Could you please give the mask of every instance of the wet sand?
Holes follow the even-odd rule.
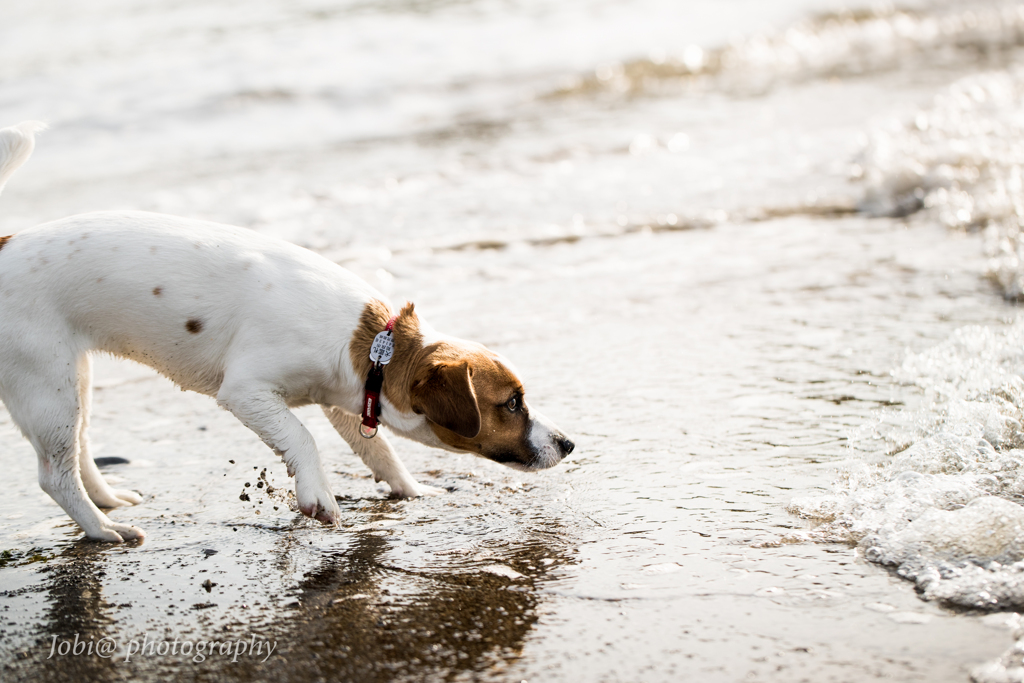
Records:
[[[1008,312],[978,276],[982,261],[962,258],[972,239],[886,221],[798,219],[587,241],[569,245],[441,252],[394,258],[401,290],[415,291],[419,308],[440,328],[488,343],[521,366],[534,401],[577,437],[577,453],[560,468],[532,475],[399,441],[401,455],[420,480],[449,489],[442,498],[391,502],[315,411],[299,411],[321,445],[346,521],[339,530],[326,530],[296,514],[283,464],[206,397],[185,393],[146,370],[109,360],[98,366],[94,434],[100,457],[124,457],[131,462],[104,468],[110,478],[145,494],[144,504],[111,513],[147,529],[144,546],[114,547],[77,540],[81,533],[34,484],[33,455],[3,414],[4,461],[15,492],[0,507],[5,529],[22,547],[4,569],[5,680],[57,680],[82,672],[99,681],[193,675],[199,679],[370,680],[739,680],[963,680],[969,667],[999,654],[1010,640],[987,616],[955,613],[918,600],[910,585],[862,559],[852,547],[793,543],[786,535],[804,526],[783,509],[794,493],[827,489],[849,434],[870,419],[872,409],[902,398],[887,376],[897,350],[939,342],[950,325],[998,323]],[[126,656],[130,641],[273,641],[277,650],[266,662],[230,657]],[[120,646],[112,658],[50,655],[52,645],[77,634],[82,641],[111,638]]]

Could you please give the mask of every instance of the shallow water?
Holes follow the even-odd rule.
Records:
[[[297,241],[351,268],[396,300],[411,299],[436,328],[485,343],[513,360],[526,378],[532,401],[577,440],[574,456],[558,468],[530,475],[401,441],[395,446],[419,480],[450,490],[444,497],[391,502],[316,410],[298,411],[318,441],[347,521],[328,531],[294,513],[283,463],[209,398],[181,392],[145,368],[98,358],[93,425],[94,455],[129,459],[105,468],[108,478],[145,494],[144,504],[111,513],[147,529],[145,545],[114,548],[91,543],[36,486],[32,450],[0,411],[0,444],[10,492],[1,503],[4,680],[157,678],[403,680],[957,680],[1011,677],[1015,618],[969,601],[916,593],[932,547],[979,540],[945,518],[956,506],[915,502],[931,536],[891,534],[850,501],[893,501],[884,476],[851,480],[847,473],[889,465],[945,433],[989,438],[997,476],[1010,472],[1016,441],[955,406],[1001,388],[1016,372],[1017,311],[1002,297],[983,237],[942,220],[936,199],[905,220],[873,207],[949,185],[905,182],[904,164],[879,153],[881,139],[911,140],[920,113],[959,111],[945,104],[987,69],[1012,80],[1020,43],[1017,5],[920,3],[909,11],[834,13],[831,3],[659,3],[641,3],[434,3],[271,6],[182,2],[129,12],[122,4],[21,6],[0,28],[2,99],[3,119],[48,118],[53,126],[3,195],[0,234],[81,210],[128,207],[215,218]],[[272,642],[270,657],[128,653],[133,644],[178,641]],[[77,633],[80,642],[115,642],[114,657],[49,654]],[[972,554],[1016,548],[1013,529],[995,549],[974,542]],[[1016,128],[1005,126],[992,135],[1014,150]],[[1014,159],[1000,156],[992,174],[1013,175]],[[988,500],[1020,502],[1011,486]],[[993,116],[1012,120],[1010,95]],[[955,126],[934,144],[955,147]]]

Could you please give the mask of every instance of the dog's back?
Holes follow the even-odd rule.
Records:
[[[302,357],[301,340],[313,335],[347,341],[373,291],[352,273],[305,249],[245,229],[190,219],[139,212],[101,212],[71,217],[25,230],[11,237],[0,250],[0,356],[19,351],[35,337],[73,339],[78,351],[102,350],[150,365],[187,389],[216,394],[226,357],[257,336],[261,347],[280,346],[290,355]]]

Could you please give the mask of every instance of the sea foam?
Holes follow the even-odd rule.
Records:
[[[926,220],[936,220],[951,228],[983,232],[990,261],[989,274],[1006,298],[1016,300],[1024,297],[1024,176],[1024,67],[1011,70],[976,75],[958,81],[937,97],[931,108],[919,112],[909,121],[874,130],[859,161],[853,167],[854,175],[867,183],[860,209],[871,215],[904,216],[919,212]]]
[[[789,509],[797,515],[822,522],[811,533],[818,540],[856,543],[868,560],[896,568],[900,575],[915,582],[925,598],[963,607],[993,610],[1024,607],[1024,496],[1024,384],[1019,375],[1024,366],[1024,321],[1000,330],[977,326],[959,329],[949,340],[921,354],[910,354],[893,375],[915,395],[915,406],[879,414],[877,421],[854,437],[854,452],[863,452],[846,463],[831,495],[793,499]],[[879,445],[887,444],[888,451],[880,457]]]
[[[991,611],[1024,609],[1024,380],[1024,319],[1001,329],[974,326],[959,329],[945,342],[920,354],[910,353],[892,375],[914,398],[910,406],[877,414],[877,420],[852,438],[852,454],[831,494],[793,499],[789,511],[820,523],[809,533],[816,540],[855,543],[867,560],[894,568],[899,575],[915,583],[922,597],[956,607]],[[1014,632],[1018,642],[999,659],[976,669],[971,676],[978,683],[1024,681],[1024,628]]]

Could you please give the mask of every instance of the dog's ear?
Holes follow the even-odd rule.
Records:
[[[475,392],[471,380],[471,370],[468,362],[454,363],[426,364],[417,372],[411,388],[412,407],[416,413],[425,415],[429,420],[465,438],[474,438],[481,430],[481,416]]]
[[[411,302],[407,302],[400,310],[399,316],[395,322],[395,330],[396,334],[402,333],[405,336],[414,336],[419,333],[420,325],[418,317],[415,311],[415,305]]]

